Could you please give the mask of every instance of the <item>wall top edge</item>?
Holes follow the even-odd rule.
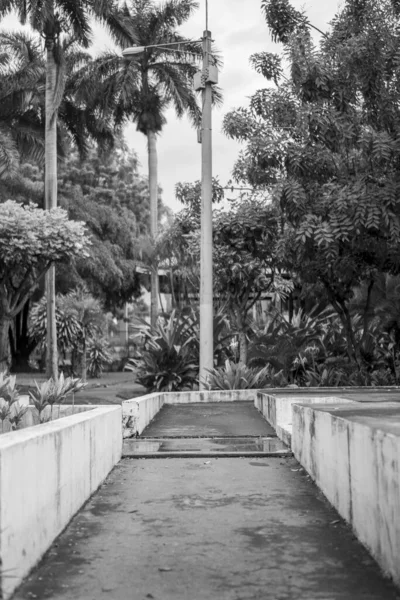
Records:
[[[247,389],[243,390],[217,390],[195,391],[171,392],[158,392],[147,394],[123,401],[122,404],[131,403],[139,403],[160,398],[161,399],[166,399],[170,400],[175,397],[180,398],[187,397],[192,399],[200,399],[205,397],[209,398],[214,395],[217,396],[216,401],[218,401],[218,397],[224,396],[227,397],[236,396],[241,393],[244,396],[255,396],[259,390],[255,389]]]
[[[88,421],[93,420],[105,415],[115,413],[122,413],[122,409],[120,405],[93,405],[93,409],[81,412],[76,414],[63,417],[46,423],[35,425],[19,430],[6,433],[0,435],[0,452],[5,449],[10,447],[16,444],[23,443],[45,436],[50,436],[56,433],[72,428],[77,425],[82,424]]]
[[[354,402],[350,405],[346,404],[328,405],[330,404],[293,404],[293,411],[300,413],[304,411],[307,412],[321,413],[329,415],[335,420],[345,423],[351,423],[355,425],[364,427],[375,432],[380,432],[384,435],[390,434],[396,438],[400,438],[400,403],[392,402],[379,402],[375,403],[362,404],[358,403],[356,407]]]

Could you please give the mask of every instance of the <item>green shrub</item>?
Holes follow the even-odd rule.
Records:
[[[173,311],[169,318],[159,320],[154,331],[148,323],[142,321],[137,329],[144,340],[144,347],[139,359],[130,359],[125,367],[126,370],[135,371],[137,374],[136,381],[145,387],[148,392],[163,391],[177,391],[185,389],[192,389],[198,379],[198,361],[196,357],[196,336],[193,326],[192,320],[188,317]]]
[[[89,377],[100,378],[104,370],[105,365],[112,363],[112,357],[109,351],[109,345],[107,341],[103,338],[96,338],[89,343],[88,348],[88,367]]]
[[[240,363],[236,364],[227,360],[224,367],[210,370],[207,385],[207,389],[212,390],[226,390],[249,389],[260,389],[273,386],[278,385],[278,381],[281,381],[281,373],[275,373],[268,365],[262,369],[252,368]]]

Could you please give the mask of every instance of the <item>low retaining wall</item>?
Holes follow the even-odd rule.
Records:
[[[293,394],[287,395],[272,395],[268,393],[259,391],[254,403],[256,407],[275,430],[280,439],[289,446],[291,446],[293,405],[298,403],[313,404],[352,404],[355,402],[340,397],[311,395],[307,397],[304,393],[297,396]]]
[[[392,576],[396,584],[400,584],[400,407],[394,403],[372,404],[367,405],[325,406],[293,405],[293,420],[292,449],[297,459],[311,476],[330,502],[353,528],[357,537],[367,548],[386,573]]]
[[[104,480],[112,468],[121,458],[122,444],[121,407],[116,406],[100,407],[44,424],[0,436],[0,487],[1,493],[0,522],[1,592],[7,599],[83,504]]]
[[[255,402],[258,390],[218,390],[214,391],[207,391],[169,392],[149,394],[122,402],[123,426],[123,434],[124,438],[134,437],[141,434],[146,427],[161,409],[164,403],[169,404],[191,403],[204,402],[229,402],[242,401]]]
[[[258,390],[250,389],[243,390],[222,390],[200,391],[193,391],[173,393],[173,392],[165,393],[165,402],[170,404],[206,402],[226,402],[243,401],[254,402],[257,396]]]
[[[68,416],[81,413],[93,409],[93,405],[54,405],[52,412],[49,405],[44,410],[42,415],[45,421],[50,420],[55,420]],[[22,429],[40,424],[38,415],[33,405],[19,403],[27,407],[27,411],[22,418],[21,424],[18,429]],[[2,425],[3,429],[2,433],[6,433],[12,430],[11,424],[6,420]],[[53,415],[52,419],[51,419],[51,415]]]
[[[165,401],[164,399],[165,393],[155,393],[122,402],[123,437],[126,438],[134,437],[141,434],[145,428],[161,409]]]

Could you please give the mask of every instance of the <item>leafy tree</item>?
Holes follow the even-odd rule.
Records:
[[[240,343],[240,361],[245,364],[247,360],[249,317],[250,311],[263,294],[277,292],[284,293],[292,288],[291,282],[285,280],[280,272],[275,250],[279,230],[276,209],[268,202],[250,198],[244,201],[232,204],[229,210],[214,211],[213,228],[213,236],[214,292],[229,315],[232,326],[238,334]],[[191,291],[198,292],[199,287],[198,268],[200,253],[200,224],[199,203],[200,185],[196,184],[179,184],[178,193],[189,207],[177,215],[174,222],[164,235],[164,260],[174,262],[176,266],[174,274],[189,281]],[[222,189],[219,184],[214,186],[214,201],[220,201]]]
[[[78,256],[84,256],[87,252],[87,243],[83,223],[69,221],[64,210],[56,209],[46,212],[32,204],[24,206],[13,201],[8,201],[0,204],[0,366],[4,369],[8,362],[9,332],[12,319],[17,315],[36,289],[40,280],[48,269],[51,263],[70,262]]]
[[[59,281],[60,291],[66,292],[83,281],[94,296],[100,299],[107,309],[113,311],[140,293],[140,283],[137,271],[138,256],[137,251],[137,238],[147,231],[146,217],[149,212],[148,188],[144,178],[138,174],[136,156],[125,148],[122,144],[106,155],[92,148],[86,160],[82,162],[74,152],[62,167],[60,183],[60,202],[68,211],[71,218],[85,221],[91,236],[92,244],[87,259],[75,262],[73,271],[68,274],[61,272]],[[164,209],[160,199],[161,210]]]
[[[399,15],[389,0],[359,2],[348,0],[335,18],[329,31],[316,47],[312,41],[307,18],[293,8],[287,0],[270,0],[262,3],[273,38],[285,44],[284,60],[267,54],[256,57],[252,64],[268,78],[278,83],[278,87],[259,91],[252,97],[249,109],[241,109],[225,117],[225,127],[227,134],[247,142],[247,152],[241,156],[235,168],[235,179],[273,187],[273,201],[281,212],[282,236],[276,255],[306,283],[322,283],[329,300],[341,319],[347,337],[349,357],[362,366],[361,340],[357,337],[349,305],[356,286],[366,281],[371,292],[381,272],[396,274],[399,270],[400,231],[398,193],[399,178],[398,174],[399,72],[397,59]],[[368,315],[371,295],[368,294],[363,312]],[[368,319],[364,319],[364,333],[368,333]]]
[[[200,180],[193,182],[180,182],[176,184],[175,193],[176,197],[191,213],[195,218],[200,218],[201,208],[201,188],[202,184]],[[225,192],[218,179],[219,178],[213,178],[212,183],[212,204],[219,204],[224,198]]]
[[[275,251],[278,229],[276,212],[271,205],[258,201],[248,200],[230,208],[232,210],[218,212],[214,220],[214,287],[221,300],[225,303],[231,322],[238,333],[240,353],[239,358],[241,363],[247,364],[249,314],[256,302],[266,293],[279,292],[283,294],[291,289],[291,282],[284,279],[281,274]]]

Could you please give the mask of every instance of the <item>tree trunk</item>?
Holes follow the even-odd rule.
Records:
[[[344,301],[340,298],[336,297],[335,293],[327,281],[323,281],[330,302],[332,306],[337,313],[341,321],[344,328],[347,344],[347,348],[349,359],[357,362],[356,351],[356,342],[352,328],[351,317]]]
[[[239,346],[239,360],[240,364],[247,365],[248,355],[248,342],[246,334],[242,316],[239,307],[235,311],[235,318],[238,332]]]
[[[9,331],[11,323],[11,319],[4,315],[0,317],[0,372],[8,372],[9,368]]]
[[[36,344],[29,338],[28,327],[28,322],[30,307],[30,300],[28,300],[19,314],[15,317],[14,324],[14,331],[10,330],[10,338],[12,337],[12,343],[10,339],[12,368],[12,372],[26,372],[30,370],[29,361],[30,356],[34,349]]]
[[[46,66],[46,88],[45,103],[46,107],[45,120],[45,209],[50,210],[57,206],[57,108],[55,105],[55,96],[57,76],[57,66],[53,55],[54,43],[52,42],[47,45]],[[47,342],[46,365],[46,373],[47,377],[58,378],[58,359],[55,302],[55,266],[52,265],[46,275],[47,321]]]
[[[248,342],[246,334],[243,330],[239,330],[239,347],[240,351],[239,358],[239,362],[244,365],[247,365],[248,355]]]
[[[371,280],[368,285],[366,302],[364,310],[363,319],[363,332],[361,340],[360,345],[363,346],[367,338],[369,331],[369,323],[371,316],[371,312],[373,317],[373,311],[371,311],[372,298],[372,292],[375,282],[374,280]]]
[[[82,345],[81,368],[81,378],[83,382],[86,382],[87,378],[87,359],[86,354],[87,350],[86,345],[86,340],[83,336]]]
[[[154,243],[158,232],[158,167],[157,158],[156,135],[153,131],[147,133],[148,143],[148,158],[149,180],[150,206],[150,233]],[[158,311],[158,290],[159,286],[158,273],[158,265],[156,261],[151,272],[151,297],[150,318],[152,327],[156,326]]]

